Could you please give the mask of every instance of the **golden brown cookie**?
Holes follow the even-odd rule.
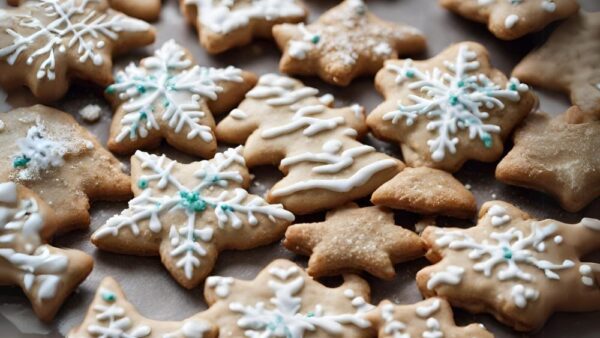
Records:
[[[108,147],[112,151],[123,154],[130,154],[139,149],[157,148],[163,138],[176,148],[190,154],[208,158],[214,156],[217,146],[214,130],[215,124],[212,113],[221,113],[234,107],[244,98],[244,94],[256,84],[256,77],[252,74],[231,66],[224,68],[201,67],[194,65],[191,53],[173,40],[169,40],[154,52],[154,56],[143,59],[138,66],[132,64],[116,74],[116,82],[105,89],[107,96],[114,104],[116,112],[112,123]]]
[[[457,171],[466,161],[471,159],[490,163],[499,159],[503,151],[503,142],[515,126],[519,124],[536,105],[536,96],[515,78],[508,79],[498,70],[492,67],[487,50],[482,45],[471,42],[463,42],[451,46],[435,57],[425,61],[399,60],[386,61],[384,68],[378,72],[375,81],[376,87],[384,96],[386,101],[378,106],[368,117],[367,122],[375,135],[383,139],[399,142],[406,162],[412,167],[427,166],[451,172]]]
[[[287,229],[283,245],[290,250],[300,254],[310,256],[307,272],[312,276],[316,277],[338,275],[342,273],[363,270],[382,279],[391,279],[395,276],[394,265],[420,257],[425,253],[423,245],[418,235],[411,231],[395,225],[393,213],[379,207],[369,207],[359,208],[355,203],[351,203],[329,212],[328,211],[325,222],[296,224]]]
[[[576,0],[440,0],[440,4],[447,9],[469,19],[482,23],[487,24],[489,30],[497,37],[504,40],[512,40],[542,29],[552,22],[566,18],[577,13],[579,6]]]
[[[108,276],[101,281],[95,296],[83,321],[79,326],[74,328],[68,333],[67,338],[115,337],[120,338],[212,338],[219,336],[215,325],[203,318],[202,312],[182,321],[158,321],[144,318],[126,298],[124,293],[117,282]]]
[[[581,12],[564,23],[554,31],[545,44],[525,57],[516,67],[513,72],[514,76],[529,84],[563,92],[569,95],[573,105],[579,106],[583,113],[588,115],[587,119],[600,120],[600,64],[598,60],[600,56],[600,12],[589,13]]]
[[[347,0],[325,13],[314,23],[306,26],[302,23],[277,25],[273,29],[273,34],[278,45],[283,52],[279,67],[281,72],[293,75],[318,75],[325,81],[337,85],[346,86],[357,76],[374,74],[382,67],[385,60],[395,59],[400,55],[409,55],[424,51],[426,47],[425,38],[421,32],[413,27],[397,24],[380,19],[368,11],[366,4],[361,0]]]
[[[0,83],[6,89],[16,88],[24,85],[30,88],[34,95],[42,101],[51,101],[60,99],[68,90],[71,79],[90,81],[105,86],[112,82],[112,54],[123,52],[152,43],[155,36],[153,28],[143,21],[131,18],[109,8],[106,0],[91,1],[87,0],[31,0],[25,2],[16,9],[0,9]]]
[[[122,165],[111,153],[107,151],[91,133],[79,125],[72,116],[60,111],[40,105],[16,109],[0,116],[5,128],[0,133],[0,181],[13,181],[24,185],[36,193],[54,209],[66,229],[89,225],[89,200],[121,201],[131,197],[130,178],[122,172]]]
[[[158,156],[139,151],[131,158],[132,176],[132,188],[136,197],[129,202],[129,208],[110,219],[92,235],[92,242],[101,249],[119,253],[141,255],[160,255],[162,262],[179,284],[187,288],[193,288],[202,282],[213,268],[219,252],[223,250],[244,250],[268,244],[281,238],[295,216],[280,205],[268,205],[262,198],[249,194],[245,189],[249,187],[250,177],[239,147],[217,154],[212,160],[181,164],[162,156]]]
[[[484,203],[481,209],[477,226],[467,229],[427,227],[422,235],[429,249],[426,257],[435,264],[423,269],[417,273],[417,285],[425,297],[439,296],[446,299],[453,305],[475,313],[489,312],[502,322],[520,331],[538,330],[555,311],[578,312],[600,310],[600,264],[580,261],[582,257],[600,249],[600,219],[583,218],[578,224],[567,224],[551,219],[537,220],[510,204],[498,201]]]
[[[277,24],[284,23],[296,23],[304,21],[308,14],[307,10],[301,0],[179,0],[182,11],[189,23],[196,27],[201,45],[210,53],[220,53],[232,48],[249,44],[254,37],[265,38],[272,38],[272,27]]]
[[[477,206],[475,198],[469,190],[449,173],[436,169],[425,167],[412,168],[407,167],[392,179],[381,186],[372,194],[371,202],[376,205],[399,209],[426,215],[442,215],[460,218],[471,218],[477,213]]]
[[[578,124],[569,124],[563,121],[563,115],[552,119],[548,115],[535,113],[529,116],[522,127],[517,130],[514,135],[514,148],[501,160],[496,169],[496,179],[506,183],[531,188],[548,193],[557,198],[563,208],[571,212],[576,212],[582,209],[600,195],[600,121],[594,121]]]
[[[441,298],[433,297],[415,304],[405,305],[397,305],[385,300],[377,306],[377,310],[373,311],[366,315],[367,319],[371,321],[373,325],[378,331],[378,338],[409,338],[413,337],[436,338],[492,338],[495,336],[486,330],[481,324],[471,324],[465,327],[457,327],[454,321],[452,309],[447,301]]]
[[[66,249],[60,249],[47,244],[49,240],[55,233],[65,231],[60,219],[46,203],[30,190],[12,182],[1,182],[0,187],[0,285],[18,285],[29,299],[37,316],[44,321],[50,321],[68,296],[88,275],[92,271],[93,262],[92,258],[81,251]]]
[[[334,99],[331,95],[317,96],[318,89],[304,86],[301,82],[291,78],[274,74],[267,74],[260,78],[257,86],[246,94],[246,99],[223,120],[218,125],[216,131],[218,140],[236,144],[245,143],[244,156],[250,168],[259,165],[277,165],[286,176],[272,187],[267,196],[269,202],[282,204],[296,214],[305,214],[336,207],[369,194],[403,168],[402,162],[378,152],[372,147],[357,142],[367,131],[362,107],[358,105],[342,108],[331,108]]]
[[[343,284],[335,288],[328,288],[315,281],[298,266],[288,260],[275,260],[261,271],[253,281],[236,280],[230,277],[210,276],[205,285],[205,298],[210,306],[205,315],[218,326],[221,336],[234,337],[333,337],[356,338],[372,337],[371,323],[363,317],[366,313],[374,308],[369,302],[369,285],[362,279],[354,275],[345,275]]]

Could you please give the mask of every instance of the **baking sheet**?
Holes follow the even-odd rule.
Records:
[[[91,275],[66,302],[53,322],[47,326],[38,322],[23,294],[16,288],[0,287],[0,337],[62,337],[74,326],[80,323],[101,279],[106,276],[114,276],[122,286],[129,299],[145,317],[160,320],[180,320],[207,308],[202,295],[202,286],[190,291],[179,286],[163,267],[158,257],[139,257],[113,254],[97,250],[89,241],[91,233],[113,215],[125,208],[127,203],[93,203],[91,210],[92,220],[90,230],[70,233],[56,239],[54,245],[79,249],[91,254],[95,260],[95,267]],[[385,19],[410,24],[422,30],[427,35],[429,48],[426,54],[414,57],[420,59],[434,56],[452,43],[467,40],[483,43],[491,52],[493,64],[507,74],[529,50],[541,43],[554,28],[556,24],[543,31],[512,42],[501,41],[493,37],[483,25],[468,21],[439,8],[436,0],[403,0],[395,1],[373,0],[368,3],[370,10]],[[149,54],[158,46],[172,37],[192,51],[200,65],[222,67],[230,64],[261,74],[277,71],[280,53],[273,42],[263,41],[216,56],[207,55],[198,44],[195,31],[186,24],[178,9],[178,0],[166,0],[159,22],[155,23],[158,33],[157,44],[116,59],[114,64],[118,68]],[[575,214],[565,212],[547,195],[520,188],[504,185],[494,179],[495,165],[469,162],[455,175],[461,182],[471,186],[479,204],[495,198],[512,202],[538,218],[552,218],[566,222],[577,222],[582,217],[600,218],[600,200],[596,200],[581,213]],[[481,322],[498,337],[598,337],[600,312],[576,314],[555,314],[541,331],[534,334],[519,334],[500,324],[488,315],[472,315],[463,311],[455,310],[457,322],[462,325],[474,322]],[[64,99],[53,105],[73,115],[105,143],[112,114],[100,88],[76,83]],[[213,274],[251,279],[274,258],[289,258],[305,266],[307,259],[288,252],[278,242],[269,246],[248,251],[221,253]],[[375,304],[386,297],[397,303],[413,303],[421,299],[414,280],[417,271],[428,264],[424,258],[413,262],[396,265],[397,277],[391,281],[384,281],[365,275],[372,288],[372,299]],[[383,100],[374,89],[372,77],[355,80],[348,88],[339,88],[325,84],[317,78],[302,78],[306,84],[335,95],[338,106],[358,103],[365,106],[367,113]],[[561,94],[536,90],[540,97],[542,110],[554,114],[562,113],[569,105],[567,97]],[[251,170],[257,176],[250,190],[254,193],[263,194],[281,175],[276,169],[264,167]],[[0,110],[33,104],[35,100],[24,90],[8,94],[8,103],[4,102],[0,91]],[[83,122],[77,112],[88,104],[98,104],[102,109],[101,121],[91,124]],[[339,1],[305,0],[311,10],[310,22],[327,9]],[[396,212],[397,224],[412,228],[420,216],[404,212]],[[399,156],[398,147],[367,137],[366,142],[387,153]],[[156,150],[185,163],[194,159],[166,146]],[[582,7],[589,11],[600,11],[600,0],[581,0]],[[318,221],[324,218],[323,213],[297,219],[300,221]],[[470,225],[456,220],[441,219],[441,223]],[[596,253],[588,260],[600,262],[600,253]],[[6,0],[1,0],[0,8],[7,8]],[[122,161],[127,165],[129,159],[123,156]],[[369,203],[366,199],[358,202],[365,205]]]

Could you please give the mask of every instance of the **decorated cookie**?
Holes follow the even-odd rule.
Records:
[[[343,86],[347,85],[357,76],[374,74],[382,67],[385,60],[397,58],[399,54],[405,55],[421,52],[426,48],[425,38],[421,32],[414,28],[382,20],[370,13],[362,0],[347,0],[322,15],[318,21],[307,26],[302,23],[296,24],[283,24],[273,27],[273,34],[280,48],[284,53],[280,63],[280,70],[285,73],[296,75],[317,75],[327,82]]]
[[[213,268],[219,251],[227,249],[245,250],[270,243],[282,237],[288,225],[294,220],[294,216],[279,205],[268,205],[262,198],[251,195],[245,190],[249,185],[250,178],[239,147],[217,154],[212,160],[181,164],[162,156],[152,155],[139,151],[131,158],[132,174],[132,186],[135,196],[129,203],[129,208],[110,219],[92,235],[92,242],[101,249],[121,253],[141,255],[160,255],[162,261],[173,277],[184,287],[193,288],[203,281]]]
[[[230,277],[210,276],[205,284],[205,297],[210,307],[206,314],[219,328],[220,337],[330,337],[361,338],[371,336],[370,332],[371,323],[364,318],[365,313],[374,308],[369,302],[369,286],[365,281],[354,275],[345,275],[343,284],[336,288],[328,288],[315,281],[294,263],[286,260],[276,260],[269,265],[252,281],[237,280]]]
[[[563,121],[563,116],[552,119],[544,114],[532,114],[526,120],[524,125],[515,132],[513,149],[503,158],[496,168],[496,178],[506,183],[527,187],[546,192],[557,198],[563,208],[571,212],[576,212],[582,209],[600,195],[600,157],[598,151],[600,147],[600,121],[594,121],[578,124],[569,124]]]
[[[0,284],[5,285],[18,285],[29,299],[37,316],[44,321],[50,321],[68,296],[88,275],[92,271],[93,262],[92,258],[80,251],[66,249],[59,249],[46,243],[57,232],[65,230],[53,210],[34,193],[28,189],[12,182],[2,182],[0,186]]]
[[[504,40],[513,40],[533,32],[541,30],[551,22],[563,19],[575,14],[578,10],[579,6],[576,0],[440,0],[440,4],[447,9],[467,18],[475,21],[487,24],[490,31],[497,37]]]
[[[386,101],[380,105],[368,116],[367,123],[376,136],[387,140],[399,142],[406,162],[412,167],[425,166],[455,172],[469,159],[487,162],[497,161],[503,153],[503,142],[515,126],[519,124],[536,105],[536,96],[515,78],[508,79],[490,64],[488,52],[481,44],[464,42],[452,46],[437,56],[426,61],[396,60],[386,61],[384,69],[378,72],[375,81],[377,89],[384,95]]]
[[[250,43],[254,37],[265,38],[272,38],[272,27],[276,24],[288,22],[293,23],[303,22],[307,15],[307,11],[301,0],[179,0],[184,14],[188,21],[197,28],[201,45],[210,53],[220,53],[232,48]]]
[[[409,338],[413,337],[434,338],[492,338],[495,336],[486,330],[481,324],[472,324],[465,327],[459,327],[455,324],[452,310],[448,302],[441,298],[434,297],[415,304],[407,305],[396,305],[386,300],[379,304],[376,311],[372,311],[366,316],[378,330],[378,338]]]
[[[428,227],[422,235],[429,249],[426,257],[435,264],[419,271],[417,275],[417,285],[425,297],[439,296],[448,299],[452,305],[463,308],[475,313],[490,312],[500,321],[520,331],[538,330],[555,311],[579,312],[600,310],[600,264],[580,261],[580,258],[600,249],[600,220],[585,218],[578,224],[566,224],[551,219],[537,220],[510,204],[498,201],[484,203],[481,209],[477,226],[468,229]]]
[[[182,321],[158,321],[145,318],[139,314],[132,304],[128,302],[118,283],[110,277],[105,277],[101,283],[82,323],[70,331],[66,338],[90,338],[94,337],[119,338],[212,338],[217,337],[217,328],[210,322],[203,318],[202,312]]]
[[[268,73],[260,78],[257,86],[246,94],[246,99],[217,126],[217,138],[228,143],[245,143],[244,155],[249,167],[260,165],[279,165],[280,169],[286,176],[272,187],[267,196],[269,202],[283,203],[285,208],[297,214],[305,214],[336,207],[369,194],[403,168],[402,162],[378,152],[372,147],[361,144],[355,140],[367,133],[363,109],[359,104],[344,108],[331,108],[334,99],[331,95],[317,96],[318,90],[305,86],[300,82],[288,77]]]
[[[216,140],[213,132],[215,123],[211,112],[221,113],[232,108],[242,100],[245,94],[256,82],[255,76],[232,66],[222,69],[194,66],[191,53],[170,39],[151,56],[142,60],[139,66],[132,64],[116,74],[116,82],[105,89],[107,95],[117,109],[113,120],[108,145],[109,149],[117,153],[130,154],[141,148],[153,148],[159,145],[162,138],[175,147],[190,154],[209,158],[213,156],[216,150]]]
[[[37,194],[53,208],[64,227],[80,227],[89,224],[89,200],[106,200],[110,201],[127,200],[131,195],[130,178],[122,172],[122,165],[111,153],[104,149],[97,139],[89,132],[78,124],[73,117],[63,112],[45,106],[37,105],[30,107],[16,109],[1,116],[4,127],[0,133],[0,181],[11,181],[19,183],[27,187]]]
[[[296,224],[287,229],[283,244],[289,249],[297,253],[310,256],[307,272],[312,276],[316,277],[341,274],[343,272],[363,270],[383,279],[392,279],[395,275],[393,265],[423,256],[424,252],[424,247],[418,235],[411,231],[395,225],[393,213],[379,207],[371,207],[359,208],[354,202],[327,213],[326,221],[318,223]]]
[[[160,13],[161,5],[161,0],[108,0],[109,5],[114,9],[127,15],[148,21],[152,21],[157,20]],[[27,1],[34,1],[43,2],[47,0],[6,0],[9,4],[16,6]]]
[[[16,9],[0,10],[0,84],[5,88],[10,89],[25,85],[30,88],[35,96],[44,101],[58,100],[67,92],[71,78],[89,81],[105,86],[112,82],[112,64],[111,55],[149,44],[154,41],[154,29],[145,22],[128,17],[109,8],[106,0],[28,0]]]
[[[477,213],[477,206],[475,198],[469,190],[449,173],[436,169],[425,167],[412,168],[407,167],[392,179],[381,186],[372,194],[371,202],[376,205],[405,210],[425,215],[442,215],[461,218],[471,218]]]
[[[600,120],[600,65],[598,61],[600,57],[600,12],[591,13],[581,12],[561,25],[550,37],[542,47],[532,52],[521,61],[513,71],[513,75],[532,85],[564,92],[570,95],[572,104],[578,106],[589,119]]]

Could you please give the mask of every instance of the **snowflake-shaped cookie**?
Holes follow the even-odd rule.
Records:
[[[227,110],[236,105],[256,82],[254,75],[231,66],[223,69],[202,67],[193,64],[191,53],[170,39],[155,52],[154,56],[143,59],[139,66],[132,64],[116,74],[116,82],[106,89],[107,96],[116,104],[116,112],[112,125],[108,146],[110,150],[120,153],[133,153],[136,149],[156,147],[163,137],[175,147],[188,153],[208,158],[213,156],[217,146],[213,131],[215,124],[211,112],[219,113]]]
[[[356,76],[373,74],[383,66],[383,62],[388,59],[396,59],[399,54],[407,55],[423,51],[426,46],[425,38],[421,32],[414,28],[382,20],[369,12],[365,3],[361,0],[347,0],[323,14],[317,22],[306,26],[302,23],[298,24],[286,24],[278,25],[273,28],[273,34],[280,48],[284,53],[280,62],[280,70],[285,73],[296,75],[318,75],[324,80],[331,83],[344,86],[349,84]]]
[[[206,314],[219,328],[220,332],[226,332],[233,337],[272,338],[279,337],[300,338],[308,336],[313,337],[336,337],[355,338],[368,336],[371,323],[364,318],[365,313],[375,308],[368,303],[369,287],[365,281],[355,275],[346,275],[344,284],[336,288],[328,288],[315,281],[295,264],[285,260],[276,260],[270,264],[252,281],[236,280],[232,278],[213,276],[208,278],[205,287],[205,296],[210,307]]]
[[[129,208],[110,219],[92,235],[92,242],[102,249],[124,253],[139,254],[160,254],[163,262],[174,278],[183,286],[191,288],[202,282],[214,266],[219,251],[225,249],[247,249],[270,243],[282,237],[286,228],[295,217],[280,205],[270,205],[259,197],[250,195],[243,188],[249,186],[249,175],[239,148],[216,154],[215,159],[183,165],[162,156],[158,156],[139,151],[132,157],[132,178],[135,183],[134,191],[135,197],[129,203]]]
[[[477,226],[469,229],[459,229],[427,227],[422,236],[429,248],[427,258],[436,264],[425,268],[417,274],[417,283],[424,296],[437,295],[447,299],[454,305],[475,312],[489,311],[499,320],[517,330],[526,331],[539,329],[554,311],[591,311],[600,310],[600,265],[596,263],[581,262],[579,258],[600,249],[600,220],[585,218],[578,224],[566,224],[553,220],[536,220],[508,203],[493,201],[484,204],[480,212],[480,218]]]
[[[29,299],[37,316],[44,321],[50,321],[68,296],[87,276],[91,272],[93,264],[92,258],[80,251],[60,249],[45,243],[57,232],[66,230],[51,208],[29,189],[11,182],[2,182],[0,187],[0,278],[4,285],[18,285]]]
[[[125,16],[108,8],[107,0],[32,0],[25,2],[16,9],[0,10],[0,18],[3,23],[0,33],[0,72],[14,75],[0,77],[2,87],[13,88],[23,85],[28,86],[36,97],[48,101],[60,99],[68,89],[71,76],[95,82],[101,85],[108,85],[112,80],[112,62],[110,57],[114,50],[121,52],[152,43],[154,39],[154,32],[151,26],[142,21]]]
[[[473,159],[488,162],[496,160],[502,155],[502,142],[514,127],[531,111],[535,104],[535,96],[515,78],[508,79],[500,72],[491,67],[487,52],[482,45],[466,42],[452,46],[437,56],[427,61],[415,62],[409,59],[402,61],[388,61],[376,78],[377,87],[387,99],[369,115],[367,122],[377,136],[386,139],[400,142],[405,160],[413,166],[428,166],[453,172],[459,169],[466,160]]]

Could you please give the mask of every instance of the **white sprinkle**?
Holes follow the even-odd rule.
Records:
[[[508,16],[507,16],[505,20],[505,27],[508,29],[510,29],[514,27],[517,23],[519,19],[518,15],[512,14]]]
[[[469,184],[465,184],[465,188],[468,190],[471,190],[472,186]]]
[[[563,242],[563,237],[559,235],[554,237],[554,242],[557,244],[559,244]]]
[[[541,5],[544,10],[551,13],[555,11],[556,9],[556,5],[553,0],[544,0]]]
[[[334,100],[334,99],[333,95],[329,94],[325,94],[319,98],[319,100],[322,104],[327,105],[331,104]]]
[[[101,108],[97,105],[93,104],[89,104],[79,110],[79,114],[83,119],[84,121],[89,122],[95,122],[99,120],[100,118]]]
[[[392,50],[389,44],[385,42],[381,42],[375,46],[373,50],[375,54],[383,56],[390,55],[392,52]]]

